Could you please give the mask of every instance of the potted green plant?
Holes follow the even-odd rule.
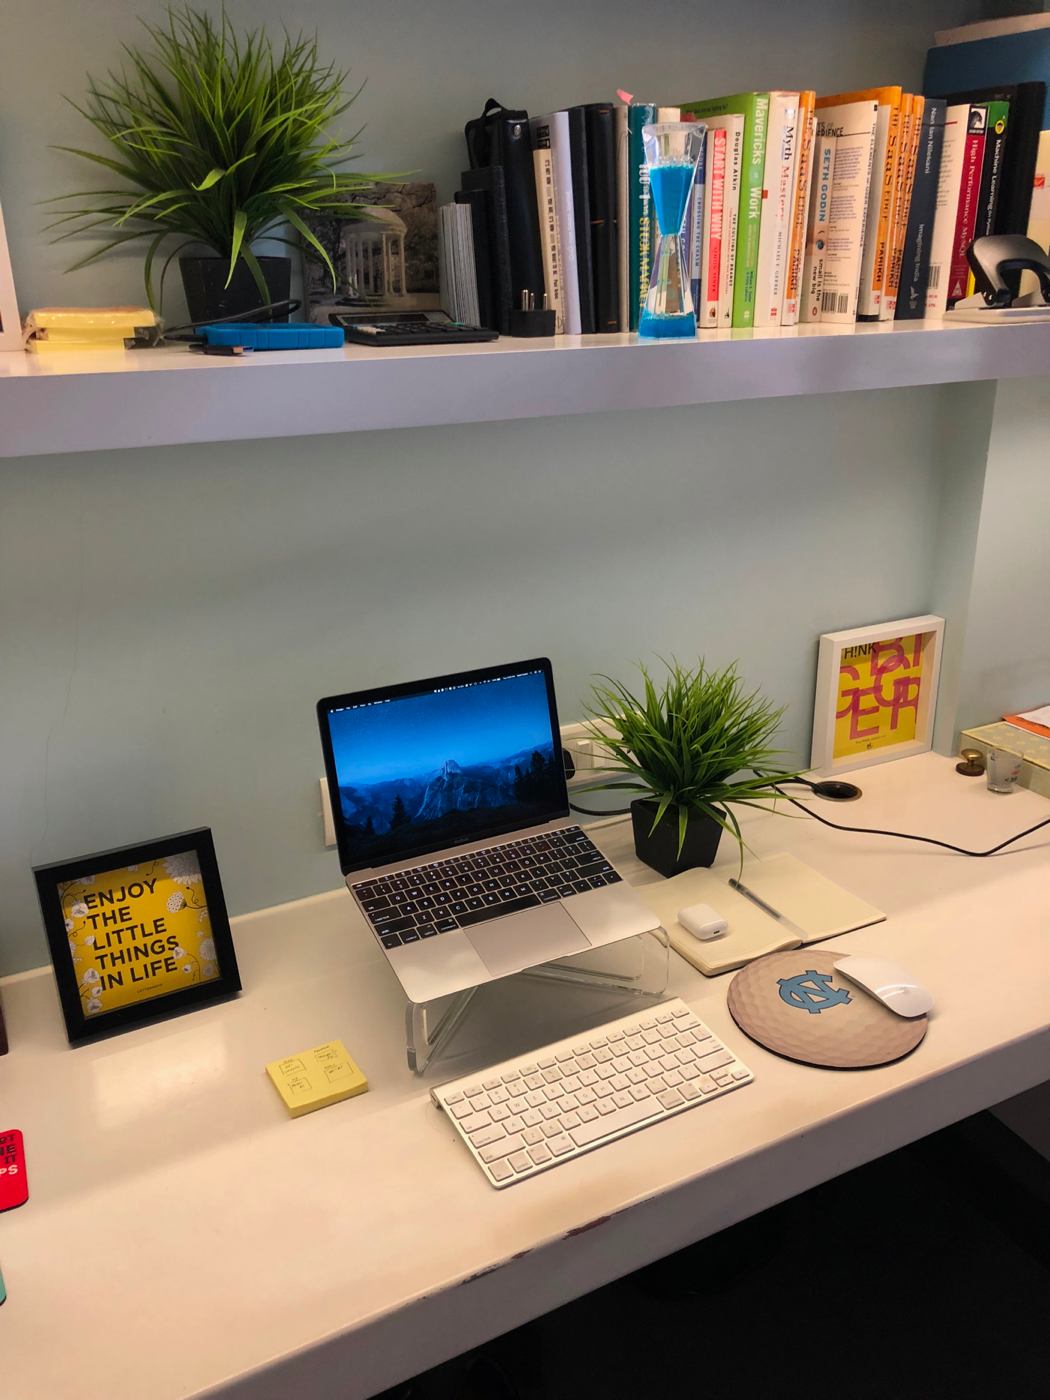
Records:
[[[643,694],[638,697],[624,685],[605,676],[595,685],[585,727],[607,761],[600,765],[604,774],[625,774],[623,781],[596,780],[592,785],[642,793],[630,804],[636,851],[641,860],[667,877],[689,868],[713,864],[723,830],[731,832],[743,853],[743,839],[734,806],[762,806],[776,796],[774,784],[798,775],[771,767],[783,751],[770,746],[784,713],[756,691],[746,692],[735,662],[718,671],[707,668],[702,658],[693,671],[672,660],[661,686],[642,664]]]
[[[378,177],[337,169],[356,156],[355,137],[337,141],[328,130],[358,95],[345,93],[346,73],[321,59],[316,38],[285,36],[279,50],[260,29],[239,35],[224,12],[218,20],[189,8],[169,11],[165,24],[145,26],[154,44],[149,52],[125,44],[122,70],[99,82],[90,79],[85,105],[73,104],[106,142],[105,153],[70,147],[58,147],[115,175],[117,188],[60,195],[56,202],[63,211],[48,227],[63,228],[56,241],[107,228],[111,237],[68,270],[83,268],[113,249],[146,239],[144,276],[147,301],[155,310],[163,295],[164,277],[173,258],[193,248],[180,262],[191,320],[197,323],[289,298],[290,258],[257,256],[253,246],[264,237],[289,244],[288,230],[308,242],[336,280],[329,256],[303,218],[336,210],[345,217],[354,193],[370,188]],[[153,275],[162,250],[165,254],[157,291]]]

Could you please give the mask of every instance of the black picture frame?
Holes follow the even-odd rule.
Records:
[[[242,988],[211,830],[199,828],[164,837],[35,867],[33,871],[69,1043],[78,1044],[173,1016],[234,995]],[[191,903],[175,892],[165,906],[173,915],[190,909],[207,918],[214,957],[205,963],[176,946],[159,952],[155,960],[165,964],[179,953],[189,958],[183,972],[196,962],[198,981],[105,1010],[89,1011],[91,996],[85,1004],[85,985],[78,977],[63,898],[69,899],[69,886],[107,874],[119,875],[130,867],[153,868],[157,863],[195,856],[196,868],[183,862],[183,874],[163,877],[193,891],[199,880],[201,903]],[[145,939],[171,944],[167,923],[159,933],[155,917],[151,933],[135,933],[146,925],[117,923],[116,930],[129,934],[128,953],[137,939],[149,958],[151,950]],[[97,928],[102,916],[111,917],[116,909],[132,908],[130,891],[140,882],[132,879],[121,887],[130,893],[118,906],[109,891],[95,897],[111,906],[97,905],[97,913],[77,914]],[[96,948],[93,957],[111,962],[108,975],[103,965],[102,979],[148,972],[152,963],[113,965],[115,951],[100,955]],[[155,886],[149,890],[155,911]],[[110,948],[111,932],[103,930]],[[142,880],[144,898],[148,876]],[[95,984],[101,979],[93,968]]]

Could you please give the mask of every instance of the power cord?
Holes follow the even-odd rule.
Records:
[[[778,786],[773,785],[774,789],[780,796],[806,814],[829,828],[849,833],[878,835],[919,842],[936,846],[967,856],[981,858],[993,855],[1029,835],[1050,825],[1049,817],[985,850],[971,850],[935,838],[885,829],[846,825],[830,821],[785,792]],[[570,810],[587,816],[621,816],[629,814],[631,808],[602,810],[583,808],[570,800]],[[805,784],[816,789],[817,785]],[[799,779],[791,781],[806,782]]]
[[[822,824],[836,830],[852,833],[886,836],[926,843],[968,856],[981,858],[993,855],[1012,844],[1042,828],[1050,826],[1050,818],[1045,819],[986,850],[971,850],[934,838],[884,829],[849,826],[832,822],[776,787],[780,796]]]

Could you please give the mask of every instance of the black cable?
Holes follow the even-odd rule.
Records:
[[[832,822],[817,813],[777,787],[779,795],[819,822],[833,829],[851,833],[880,835],[915,841],[938,846],[963,855],[981,858],[996,854],[1004,848],[1046,826],[1050,826],[1050,818],[1044,819],[1027,829],[1008,838],[987,850],[979,851],[966,849],[935,838],[889,830],[845,825]]]
[[[622,816],[630,814],[630,808],[601,810],[582,807],[571,801],[569,803],[570,810],[585,815],[602,817],[603,816]]]
[[[994,855],[1008,846],[1041,829],[1050,825],[1049,817],[983,851],[971,850],[935,838],[884,829],[845,825],[830,821],[785,792],[779,787],[773,786],[778,795],[795,806],[801,811],[829,828],[849,833],[879,835],[929,844],[971,857],[982,858]],[[581,807],[570,801],[570,810],[589,816],[621,816],[629,814],[630,809],[609,809],[604,811]]]

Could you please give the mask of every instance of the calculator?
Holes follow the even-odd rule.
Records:
[[[372,311],[332,312],[329,318],[332,324],[341,328],[348,343],[376,346],[413,346],[434,344],[438,345],[477,342],[490,342],[499,338],[496,331],[454,321],[446,312],[439,310],[416,310],[396,311],[377,309]]]

